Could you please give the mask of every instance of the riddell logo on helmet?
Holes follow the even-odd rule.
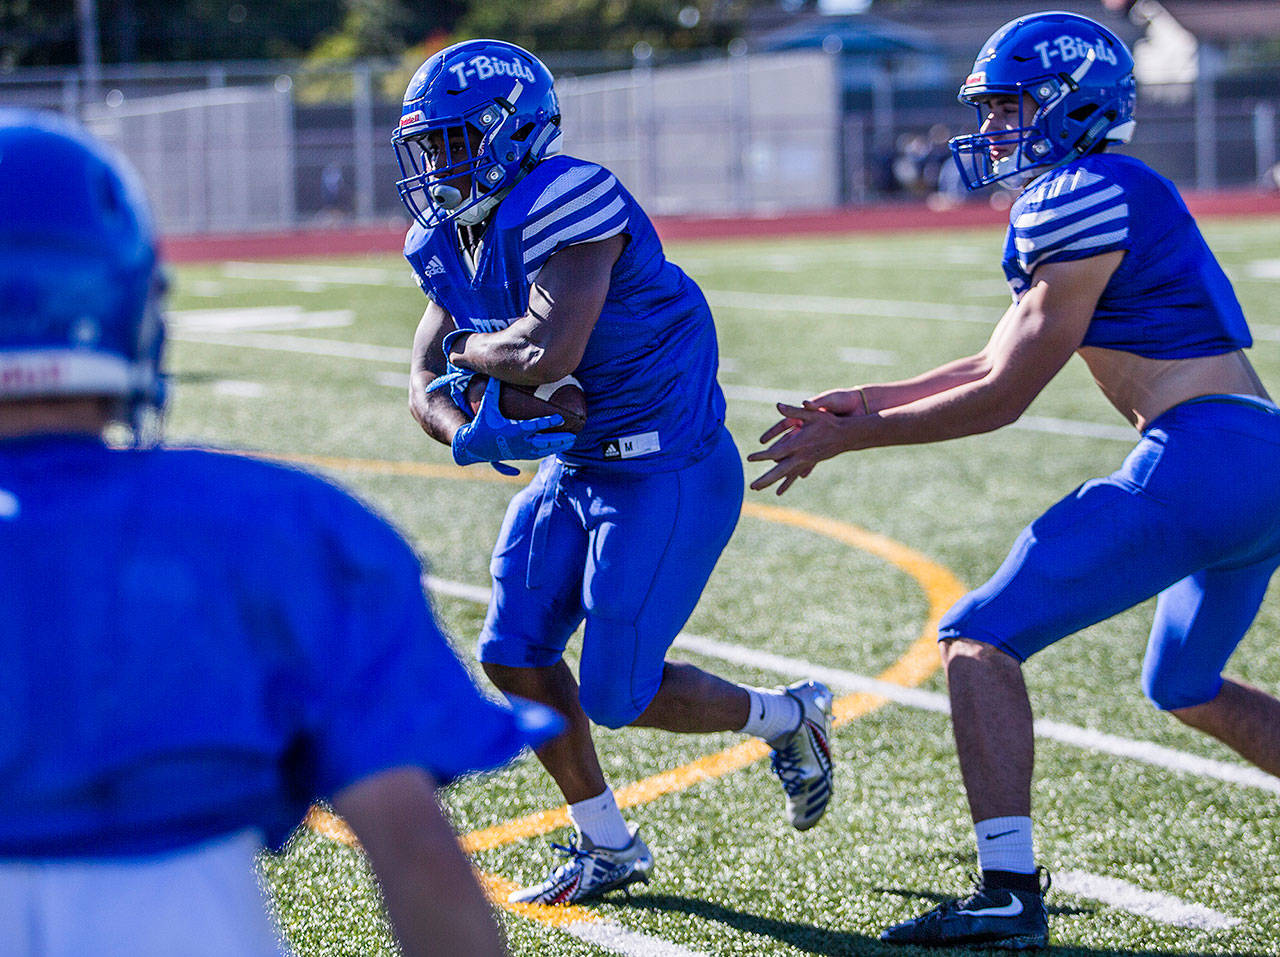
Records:
[[[403,129],[408,126],[414,125],[425,121],[425,113],[420,110],[402,116],[399,122],[399,128]]]
[[[531,83],[536,82],[536,77],[528,66],[517,60],[502,60],[482,54],[469,59],[464,63],[455,64],[447,67],[454,74],[461,88],[465,89],[469,84],[469,79],[484,81],[494,76],[507,76]]]
[[[1113,65],[1117,65],[1117,58],[1113,49],[1101,39],[1093,43],[1084,38],[1066,35],[1062,35],[1051,41],[1042,41],[1032,47],[1040,56],[1044,68],[1051,68],[1056,60],[1061,65],[1086,57],[1092,49],[1098,60]]]

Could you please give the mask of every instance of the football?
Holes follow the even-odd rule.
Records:
[[[563,417],[564,425],[546,431],[578,433],[584,425],[587,411],[584,393],[579,382],[571,375],[556,382],[537,386],[501,382],[499,392],[499,411],[510,420],[522,420],[557,414]],[[476,375],[466,388],[466,399],[473,416],[478,409],[488,380],[488,376]]]

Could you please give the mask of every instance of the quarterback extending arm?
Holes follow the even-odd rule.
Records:
[[[998,323],[986,347],[976,355],[947,364],[909,381],[864,387],[857,403],[851,398],[858,390],[825,393],[797,407],[779,403],[778,410],[785,417],[762,435],[761,443],[777,439],[769,448],[750,454],[749,461],[774,461],[775,465],[750,485],[757,491],[782,480],[780,495],[798,478],[806,476],[816,463],[843,452],[892,445],[929,443],[990,431],[1016,421],[1081,344],[1098,301],[1125,253],[1117,251],[1085,259],[1047,264],[1037,270],[1031,287]]]
[[[612,270],[626,246],[627,238],[620,234],[600,241],[576,244],[555,252],[542,267],[531,289],[528,311],[503,330],[489,333],[468,333],[450,341],[449,362],[512,383],[538,385],[557,381],[577,370],[608,293]]]

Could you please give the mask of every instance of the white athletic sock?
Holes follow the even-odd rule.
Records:
[[[607,787],[600,795],[568,806],[568,815],[579,834],[596,846],[614,850],[623,848],[630,844],[632,839],[617,804],[611,788]]]
[[[1025,874],[1035,873],[1036,868],[1032,842],[1032,822],[1029,816],[1009,816],[987,819],[974,825],[980,871],[999,870]]]
[[[750,709],[747,721],[740,731],[771,741],[794,730],[799,726],[801,718],[800,702],[782,690],[748,687],[744,689],[750,695]]]

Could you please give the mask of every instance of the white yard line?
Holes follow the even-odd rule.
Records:
[[[861,364],[881,366],[891,366],[898,363],[898,354],[891,351],[853,347],[844,347],[839,349],[837,355],[843,361],[854,364]]]
[[[829,296],[747,292],[703,288],[703,292],[713,307],[757,310],[775,313],[809,313],[823,315],[865,316],[883,318],[904,318],[981,323],[992,327],[999,318],[1001,309],[977,306],[959,306],[953,304]]]
[[[711,638],[681,633],[674,646],[703,655],[784,675],[813,677],[842,692],[864,692],[913,708],[944,714],[949,713],[949,701],[944,694],[906,687],[797,658],[754,649]],[[1201,757],[1167,747],[1047,720],[1037,720],[1034,727],[1037,736],[1084,749],[1112,754],[1175,771],[1247,786],[1280,794],[1280,779],[1250,766]],[[488,603],[490,592],[488,588],[453,582],[429,576],[426,584],[432,591],[479,603]]]
[[[1149,891],[1119,879],[1077,871],[1057,871],[1052,874],[1053,887],[1072,895],[1098,901],[1113,907],[1163,923],[1203,930],[1218,930],[1230,928],[1241,923],[1240,919],[1200,905],[1186,902],[1166,893]]]
[[[623,927],[614,923],[602,921],[579,921],[560,926],[559,929],[583,941],[629,957],[702,957],[701,953],[667,941]]]
[[[373,285],[377,286],[400,285],[414,285],[411,273],[407,264],[401,269],[310,264],[229,261],[222,264],[221,275],[228,278],[287,282],[319,285]]]
[[[355,313],[351,310],[310,311],[296,304],[292,305],[196,309],[170,311],[167,315],[169,330],[175,336],[186,334],[227,334],[252,331],[271,331],[345,327],[353,324]]]
[[[1148,742],[1144,742],[1046,720],[1037,720],[1034,727],[1037,736],[1085,749],[1108,753],[1176,771],[1253,787],[1280,794],[1280,780],[1253,767],[1200,757]],[[743,647],[710,638],[681,634],[675,644],[694,652],[785,675],[803,675],[815,677],[832,687],[848,692],[865,692],[911,707],[941,713],[949,713],[949,701],[945,695],[897,685],[799,659]]]
[[[397,363],[407,365],[411,356],[411,349],[400,347],[372,345],[309,337],[267,333],[240,332],[223,334],[176,333],[173,338],[181,341],[224,346],[253,348],[332,357]]]
[[[680,633],[674,646],[701,655],[788,676],[810,676],[841,692],[863,692],[913,708],[941,714],[950,713],[946,695],[905,687],[801,659],[743,647],[711,638]],[[1246,786],[1280,794],[1280,780],[1249,766],[1204,758],[1158,745],[1051,721],[1037,720],[1034,727],[1036,736],[1088,750],[1112,754],[1171,770]],[[1055,872],[1054,885],[1069,894],[1094,900],[1162,923],[1209,930],[1228,928],[1240,923],[1239,919],[1161,892],[1149,891],[1116,878],[1075,871]],[[479,603],[488,603],[490,589],[427,576],[426,585],[433,592]]]
[[[1008,427],[1020,430],[1081,437],[1123,441],[1130,444],[1136,444],[1139,438],[1137,431],[1129,427],[1041,416],[1024,415]]]
[[[213,391],[217,394],[237,398],[260,398],[266,395],[267,389],[263,383],[253,381],[235,380],[221,380],[213,383]]]

